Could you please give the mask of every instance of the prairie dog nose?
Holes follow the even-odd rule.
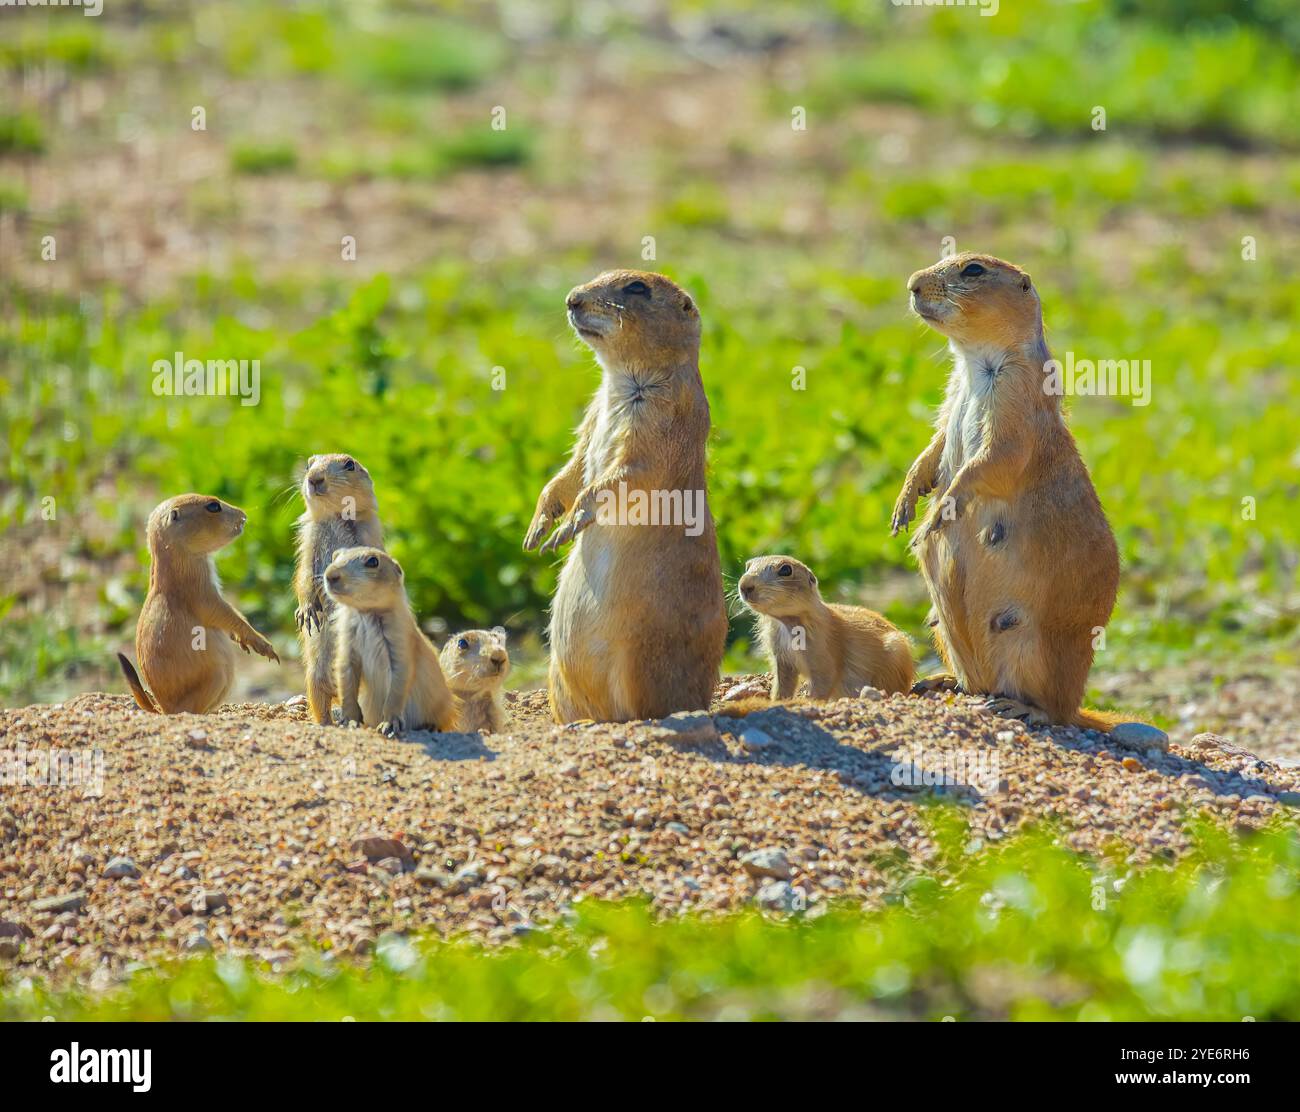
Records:
[[[322,476],[310,476],[308,481],[313,492],[317,494],[325,493],[326,487],[326,479]]]
[[[342,574],[337,571],[328,571],[325,577],[328,583],[332,586],[337,586],[342,579]]]
[[[581,308],[583,304],[583,296],[576,290],[570,292],[566,299],[566,308],[571,311]]]
[[[753,595],[755,588],[753,580],[748,576],[743,576],[739,582],[739,589],[742,596],[749,599]]]
[[[912,274],[909,279],[907,285],[908,292],[914,293],[918,290],[921,284],[922,272],[919,271]]]

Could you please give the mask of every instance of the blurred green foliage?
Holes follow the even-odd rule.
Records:
[[[463,218],[514,220],[538,242],[530,256],[446,252],[400,274],[354,277],[347,266],[265,277],[254,259],[227,277],[196,269],[170,291],[143,300],[105,283],[67,294],[0,286],[0,526],[14,531],[37,522],[41,496],[55,495],[70,521],[90,513],[112,527],[85,550],[101,561],[135,554],[125,586],[138,603],[146,584],[142,531],[147,499],[189,489],[218,493],[250,511],[248,533],[220,559],[226,581],[258,625],[289,641],[295,468],[311,452],[352,451],[369,466],[419,614],[459,624],[541,629],[557,563],[519,550],[539,487],[564,459],[597,370],[563,323],[564,292],[605,266],[635,264],[643,232],[657,235],[661,267],[694,292],[705,316],[702,368],[712,404],[711,497],[727,576],[757,552],[790,550],[812,563],[830,596],[879,606],[926,644],[923,601],[903,540],[888,536],[888,514],[905,470],[926,441],[947,369],[942,340],[907,316],[903,281],[950,236],[1026,264],[1042,291],[1050,340],[1058,355],[1151,360],[1152,405],[1086,397],[1070,404],[1072,424],[1122,548],[1125,576],[1102,668],[1150,667],[1172,652],[1218,657],[1263,647],[1294,653],[1300,538],[1296,505],[1300,268],[1280,233],[1300,197],[1300,164],[1293,155],[1300,80],[1288,5],[1198,2],[1183,20],[1181,5],[1004,0],[995,19],[974,8],[671,2],[668,14],[680,34],[728,26],[757,55],[784,29],[810,35],[801,72],[763,65],[754,80],[763,126],[717,137],[735,173],[700,172],[679,144],[588,153],[571,114],[532,110],[556,85],[554,56],[531,61],[492,3],[435,16],[404,5],[241,5],[239,20],[208,6],[142,5],[151,18],[106,17],[96,36],[68,23],[5,39],[0,65],[11,75],[126,75],[150,68],[179,90],[182,128],[212,66],[245,90],[302,90],[311,116],[209,113],[233,177],[195,181],[184,196],[190,215],[213,225],[256,217],[258,173],[337,190],[364,179],[394,179],[408,194],[382,194],[414,238],[458,172],[520,174],[519,209]],[[682,50],[613,8],[600,28],[570,4],[539,6],[530,34],[566,57],[608,57],[627,81],[676,72]],[[566,183],[608,170],[635,178],[644,208],[612,188],[609,203],[627,205],[627,241],[552,247],[547,199]],[[35,244],[49,219],[23,168],[76,142],[52,122],[22,110],[0,116],[0,146],[10,146],[0,203]],[[261,360],[262,403],[153,397],[151,363],[179,350],[193,357]],[[37,625],[5,619],[16,645],[0,690],[34,691]],[[942,139],[853,115],[901,99]],[[790,104],[809,106],[811,152],[772,144],[767,125],[789,132]],[[489,128],[498,82],[511,81],[509,129]],[[73,667],[91,638],[82,637],[41,657]],[[101,620],[129,624],[131,611],[103,592]],[[779,189],[753,170],[780,157]],[[802,210],[828,213],[824,227],[791,221]],[[1090,110],[1105,105],[1109,131],[1092,132]],[[1244,236],[1258,239],[1258,260],[1242,260]]]

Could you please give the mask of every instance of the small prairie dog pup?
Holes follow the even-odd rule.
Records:
[[[275,650],[222,595],[213,555],[241,534],[247,518],[245,512],[213,496],[190,493],[171,498],[158,505],[148,518],[147,539],[151,560],[149,589],[136,630],[136,653],[148,690],[125,655],[117,654],[122,671],[137,703],[146,711],[206,713],[223,703],[232,685],[237,645],[279,663]]]
[[[507,720],[502,686],[510,668],[504,630],[468,630],[450,637],[441,650],[440,663],[450,688],[460,703],[459,729],[464,732],[501,733]]]
[[[350,455],[312,455],[308,460],[300,487],[306,509],[297,522],[298,539],[294,587],[298,605],[295,615],[306,676],[306,690],[310,716],[317,724],[330,724],[332,702],[339,697],[334,684],[335,643],[329,619],[333,606],[324,587],[323,575],[337,550],[361,546],[383,548],[383,540],[372,481],[366,469]]]
[[[325,589],[336,605],[330,620],[335,627],[335,684],[345,721],[375,726],[388,737],[419,728],[450,732],[458,727],[457,705],[445,682],[436,651],[416,624],[405,592],[403,572],[398,562],[378,547],[352,547],[339,552],[325,570]]]
[[[821,700],[855,696],[868,684],[885,692],[906,692],[912,685],[914,667],[908,637],[878,613],[862,607],[822,602],[816,577],[806,565],[789,556],[776,555],[750,559],[737,587],[744,604],[758,615],[758,637],[774,667],[772,699],[794,698],[801,678],[808,680],[810,697]]]
[[[723,656],[727,622],[715,528],[707,501],[706,448],[710,427],[709,407],[699,368],[700,314],[692,298],[668,278],[652,273],[617,269],[571,291],[566,300],[569,321],[579,337],[593,349],[604,376],[583,420],[569,462],[543,487],[523,548],[550,551],[572,540],[574,545],[560,574],[551,612],[549,693],[553,717],[560,723],[583,719],[614,721],[660,717],[679,711],[708,708]]]
[[[1107,730],[1121,719],[1080,709],[1098,631],[1106,626],[1115,600],[1119,574],[1118,549],[1088,472],[1062,414],[1060,392],[1051,388],[1040,300],[1028,273],[993,256],[967,253],[952,257],[913,274],[907,283],[913,312],[948,339],[954,362],[932,440],[908,472],[893,513],[894,534],[911,522],[919,496],[934,492],[926,517],[912,542],[933,603],[936,648],[954,675],[923,681],[927,686],[956,684],[967,693],[992,695],[987,709],[1038,724],[1050,722]]]

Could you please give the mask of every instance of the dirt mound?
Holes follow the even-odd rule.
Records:
[[[575,901],[645,895],[665,914],[758,903],[773,910],[816,914],[831,899],[873,903],[936,852],[921,808],[937,792],[963,802],[975,844],[1001,839],[1027,821],[1054,817],[1067,826],[1073,846],[1133,861],[1175,855],[1186,846],[1183,818],[1202,809],[1249,827],[1299,800],[1296,768],[1274,766],[1210,734],[1148,754],[1121,750],[1103,735],[1072,729],[1033,730],[982,713],[975,700],[952,696],[867,698],[754,710],[742,719],[715,711],[648,723],[553,726],[541,691],[515,696],[509,733],[492,736],[416,734],[392,741],[371,730],[315,726],[292,704],[238,704],[209,716],[144,714],[124,696],[89,694],[60,705],[0,711],[6,785],[0,803],[0,971],[108,984],[133,962],[190,952],[240,952],[284,968],[305,943],[364,955],[381,932],[426,929],[503,941],[559,916]],[[745,685],[733,677],[718,692]]]

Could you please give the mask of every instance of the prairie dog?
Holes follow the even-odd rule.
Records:
[[[907,528],[920,495],[937,492],[912,543],[934,606],[936,647],[963,691],[993,696],[988,709],[1038,724],[1050,722],[1106,730],[1121,718],[1079,710],[1093,656],[1093,638],[1108,622],[1118,590],[1119,564],[1115,540],[1063,415],[1059,395],[1046,388],[1045,365],[1051,357],[1044,336],[1040,301],[1029,275],[1016,266],[988,255],[960,254],[912,275],[908,282],[912,311],[947,338],[955,361],[933,438],[908,472],[893,513],[892,532]]]
[[[585,413],[569,463],[543,487],[523,547],[545,551],[575,541],[557,583],[549,629],[551,710],[557,722],[590,719],[612,721],[659,717],[681,710],[707,709],[718,675],[728,629],[717,544],[706,492],[706,445],[710,427],[709,407],[699,369],[700,315],[691,297],[663,275],[618,269],[570,291],[566,303],[569,321],[581,339],[591,347],[603,372],[601,385]]]
[[[325,570],[325,589],[336,606],[330,618],[335,628],[335,682],[345,723],[359,722],[376,727],[383,733],[392,737],[406,730],[430,729],[444,732],[458,729],[457,705],[445,682],[436,652],[416,624],[405,592],[403,571],[397,561],[377,547],[352,547],[339,552]]]
[[[440,653],[440,663],[450,689],[459,701],[461,710],[459,729],[464,732],[501,733],[507,719],[502,685],[511,668],[503,630],[469,630],[454,635],[447,640]]]
[[[904,692],[911,688],[914,670],[909,638],[881,615],[863,607],[823,602],[815,575],[806,565],[789,556],[774,555],[750,559],[737,587],[744,604],[759,616],[756,625],[759,639],[773,665],[774,678],[771,696],[774,700],[794,698],[801,678],[808,680],[810,697],[821,700],[856,696],[866,684],[887,692]]]
[[[164,713],[207,713],[224,702],[233,682],[237,645],[279,663],[275,650],[222,595],[213,555],[241,534],[247,518],[244,511],[212,496],[190,493],[164,500],[151,512],[146,528],[151,561],[149,588],[136,630],[136,652],[148,691],[125,655],[118,654],[120,666],[136,701],[145,710]]]
[[[350,455],[312,455],[308,460],[300,487],[306,508],[297,523],[297,549],[294,587],[298,605],[295,615],[306,676],[306,690],[310,716],[317,724],[330,724],[332,703],[339,697],[334,684],[335,643],[333,629],[329,620],[333,605],[324,589],[323,574],[337,550],[360,546],[383,548],[383,538],[372,481],[366,469]]]

